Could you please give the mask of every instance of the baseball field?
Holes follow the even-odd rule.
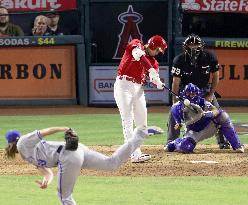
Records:
[[[231,150],[221,150],[217,147],[215,138],[208,139],[196,147],[194,154],[167,153],[162,150],[166,133],[162,134],[151,136],[142,147],[143,152],[152,154],[152,160],[145,163],[132,164],[129,160],[118,170],[114,172],[105,172],[89,170],[82,170],[75,187],[73,195],[78,204],[107,205],[125,204],[132,205],[140,204],[151,205],[227,205],[248,205],[248,150],[243,153],[236,153]],[[4,135],[7,130],[17,129],[23,134],[42,128],[56,126],[66,126],[74,128],[80,137],[80,142],[87,145],[93,149],[109,155],[123,142],[120,116],[116,108],[86,108],[75,106],[68,107],[0,107],[0,156],[1,160],[0,167],[0,205],[59,205],[56,193],[56,169],[54,169],[55,177],[51,185],[45,190],[39,189],[34,181],[41,178],[34,166],[26,163],[19,156],[12,161],[5,158],[3,150],[6,144]],[[242,144],[248,144],[248,108],[225,108],[236,125]],[[168,107],[148,107],[148,124],[158,126],[164,129],[168,116]],[[56,134],[47,138],[47,140],[63,141],[63,136]]]

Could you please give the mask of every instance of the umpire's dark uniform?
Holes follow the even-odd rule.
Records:
[[[218,61],[215,55],[211,52],[207,50],[202,50],[200,54],[197,59],[196,63],[192,65],[189,56],[184,52],[175,57],[173,61],[173,66],[171,72],[174,77],[180,78],[180,86],[179,91],[183,89],[188,83],[192,83],[198,86],[202,90],[204,95],[207,96],[210,91],[210,83],[209,85],[210,74],[215,72],[219,70],[219,66]],[[172,141],[180,136],[180,130],[175,130],[174,127],[176,123],[170,112],[169,116],[168,125],[167,142]],[[217,137],[218,145],[219,143],[221,149],[224,143],[225,147],[225,140],[222,134],[220,132]],[[214,95],[212,103],[214,106],[219,107],[216,97]]]

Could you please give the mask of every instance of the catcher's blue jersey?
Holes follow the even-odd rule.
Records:
[[[173,105],[171,109],[172,116],[174,117],[176,123],[180,124],[183,123],[184,119],[183,114],[185,106],[184,105],[182,102],[178,102]],[[210,123],[212,118],[211,118],[204,116],[201,119],[194,123],[187,126],[188,131],[189,130],[192,130],[196,132],[198,132],[202,130]],[[208,110],[213,107],[211,103],[207,101],[203,98],[200,98],[198,106],[199,105],[204,111],[208,111]]]

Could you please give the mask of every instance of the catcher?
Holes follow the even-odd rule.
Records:
[[[189,83],[184,89],[181,94],[182,98],[189,100],[190,104],[186,106],[181,102],[174,104],[171,109],[172,114],[176,122],[175,129],[177,129],[181,127],[184,122],[187,130],[186,131],[183,138],[179,138],[173,141],[168,143],[166,147],[167,151],[171,152],[176,151],[184,153],[192,153],[197,143],[213,136],[220,130],[224,135],[231,145],[233,149],[239,152],[244,153],[244,146],[240,144],[240,141],[228,114],[222,109],[218,109],[209,102],[204,99],[201,95],[201,91],[195,84]]]
[[[89,148],[82,144],[78,143],[79,139],[75,131],[66,127],[52,127],[34,131],[25,135],[21,136],[19,131],[15,130],[9,131],[6,134],[6,138],[8,145],[5,149],[5,153],[8,158],[15,158],[15,154],[19,152],[22,158],[37,167],[43,177],[42,181],[36,181],[41,189],[45,189],[51,182],[53,178],[53,173],[51,169],[53,167],[58,167],[58,196],[62,205],[77,205],[72,196],[73,189],[77,178],[82,168],[87,169],[91,169],[111,171],[115,170],[123,163],[128,160],[129,157],[132,152],[143,143],[144,139],[149,135],[147,130],[134,129],[133,137],[115,151],[111,157],[107,156],[89,149]],[[55,142],[42,140],[44,137],[58,132],[64,132],[65,142]]]

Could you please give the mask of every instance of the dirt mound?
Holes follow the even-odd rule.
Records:
[[[81,174],[91,176],[248,176],[248,152],[242,153],[236,153],[232,150],[219,150],[217,145],[198,145],[195,150],[195,154],[183,154],[174,152],[170,153],[164,152],[162,145],[158,146],[148,145],[142,147],[143,152],[146,153],[152,154],[152,160],[145,163],[138,163],[134,164],[129,161],[124,164],[120,169],[114,172],[108,172],[89,170],[82,170]],[[0,165],[0,175],[36,175],[37,171],[35,167],[23,161],[19,156],[14,160],[9,160],[4,157],[3,150],[0,150],[0,157],[2,162]],[[115,146],[92,146],[91,148],[95,150],[106,154],[111,155],[117,147]],[[55,173],[56,169],[54,169]]]

